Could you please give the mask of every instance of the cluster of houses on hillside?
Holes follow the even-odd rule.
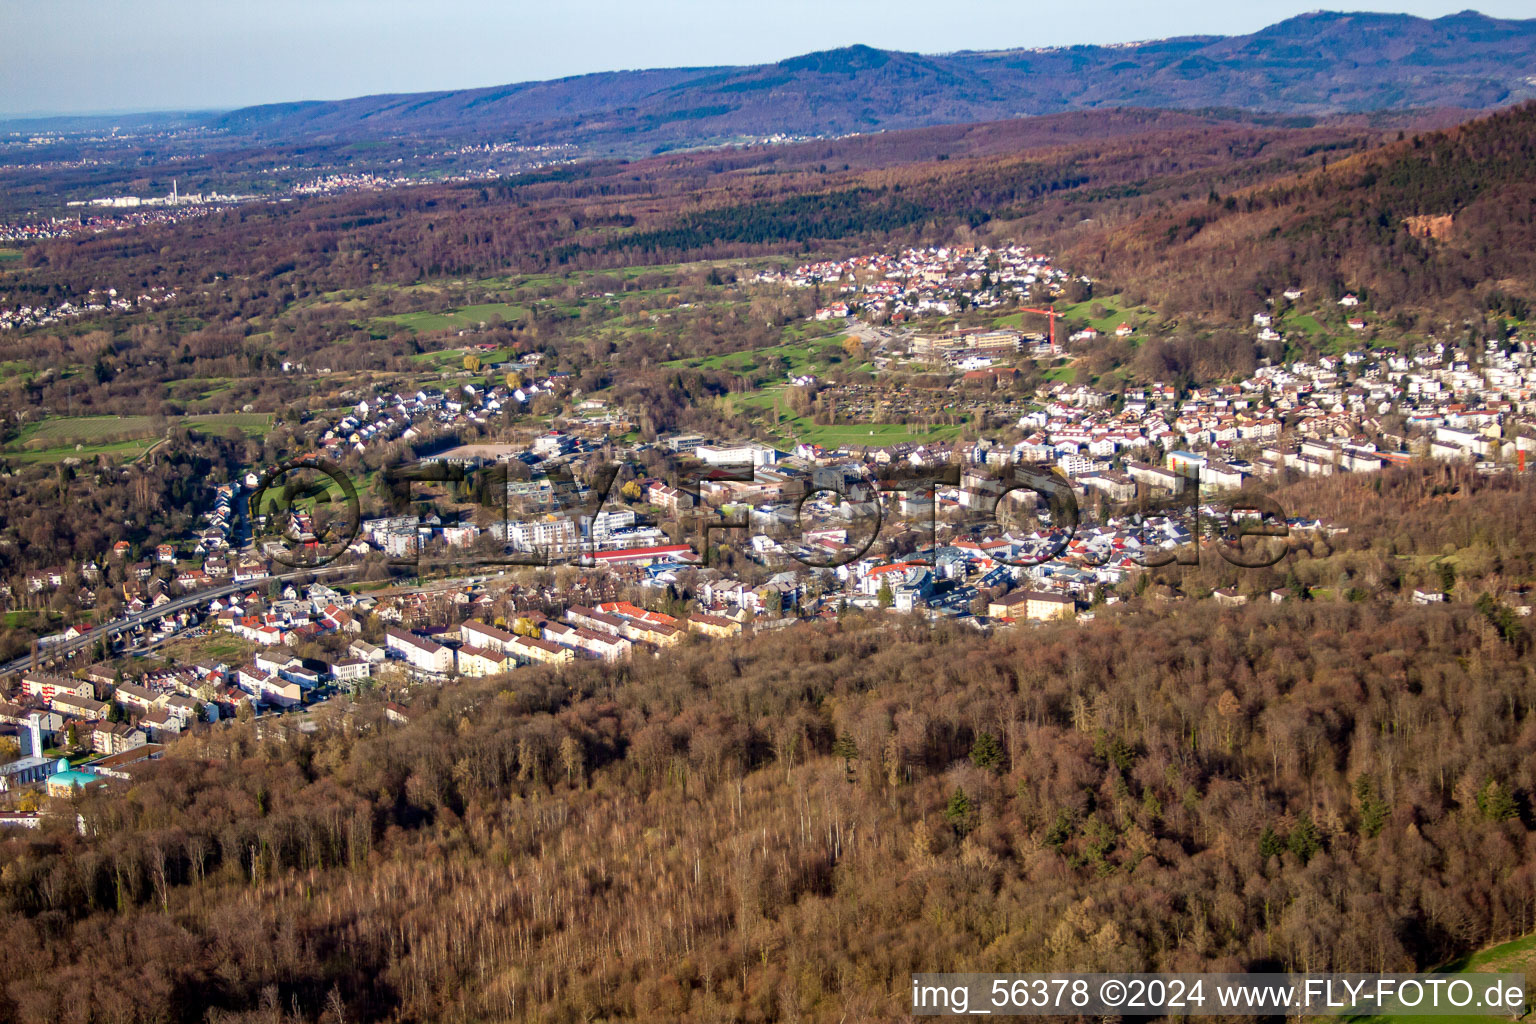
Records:
[[[77,317],[134,311],[166,304],[175,300],[176,292],[159,287],[153,287],[134,296],[120,295],[116,288],[93,289],[79,302],[66,299],[54,305],[32,304],[0,309],[0,331],[26,329],[51,326]]]
[[[102,668],[28,673],[0,703],[0,738],[12,737],[20,754],[0,770],[0,789],[40,783],[67,793],[125,772],[192,724],[258,711],[294,709],[388,671],[423,681],[494,675],[537,666],[660,655],[692,636],[721,639],[860,608],[926,613],[990,628],[1025,622],[1083,618],[1132,591],[1122,585],[1194,543],[1194,522],[1225,523],[1219,495],[1255,477],[1373,471],[1419,459],[1465,459],[1499,472],[1517,471],[1536,443],[1536,355],[1527,343],[1497,342],[1473,350],[1434,344],[1412,355],[1374,348],[1259,370],[1235,384],[1186,387],[1158,384],[1113,394],[1074,384],[1045,384],[1008,439],[830,449],[804,443],[784,452],[763,442],[680,434],[624,446],[549,429],[523,443],[452,448],[427,459],[472,468],[516,460],[528,471],[507,483],[506,516],[486,531],[511,550],[578,567],[583,581],[508,602],[517,582],[468,582],[367,594],[319,583],[280,586],[256,551],[231,551],[241,486],[223,486],[190,543],[204,559],[202,577],[171,580],[190,591],[214,581],[250,584],[178,615],[167,628],[197,624],[244,640],[241,656],[155,670],[130,679]],[[356,550],[404,557],[436,549],[472,549],[486,539],[475,524],[421,511],[365,521]],[[348,445],[363,426],[399,427],[395,419],[463,415],[469,404],[428,395],[399,396],[338,421],[329,440]],[[690,483],[631,471],[620,490],[597,496],[583,483],[593,462],[616,457],[633,467],[682,456],[708,470]],[[1046,467],[1084,513],[1069,536],[1037,491],[1005,489],[996,472],[1018,464]],[[150,605],[168,599],[159,566],[180,566],[178,549],[165,544],[131,565],[126,544],[110,553]],[[1144,497],[1176,499],[1180,513],[1131,514],[1123,504]],[[920,483],[881,493],[871,480],[916,471]],[[1284,524],[1294,533],[1327,533],[1331,525],[1299,516]],[[64,748],[94,755],[82,770],[55,756]],[[706,541],[728,544],[732,558],[705,559]],[[1214,599],[1236,605],[1255,596],[1227,588]],[[67,573],[42,573],[39,587],[61,586]],[[873,519],[881,522],[881,543],[867,542]],[[702,520],[721,533],[679,530]],[[1417,604],[1444,596],[1421,589]],[[945,470],[922,484],[921,470]]]
[[[1015,462],[1056,462],[1070,478],[1090,478],[1091,487],[1126,487],[1127,453],[1158,464],[1176,450],[1199,454],[1174,459],[1179,469],[1198,465],[1212,488],[1236,487],[1249,475],[1271,476],[1287,468],[1312,476],[1337,471],[1369,471],[1419,458],[1515,461],[1536,446],[1536,357],[1529,343],[1491,343],[1477,354],[1436,343],[1412,357],[1389,350],[1362,350],[1279,367],[1263,367],[1236,384],[1197,386],[1182,392],[1165,383],[1111,394],[1084,385],[1052,384],[1040,394],[1040,408],[1021,417],[1017,424],[1027,435],[1013,446],[979,442],[965,454],[969,460],[999,465]]]
[[[501,383],[489,387],[467,382],[452,390],[421,389],[408,394],[394,393],[363,399],[320,435],[320,450],[334,457],[350,451],[361,454],[377,443],[398,440],[411,441],[471,424],[483,425],[510,408],[521,408],[543,393],[559,393],[567,387],[566,375],[556,372],[513,388]],[[507,364],[505,369],[531,374],[536,368],[533,362]]]
[[[488,524],[441,509],[364,521],[351,554],[407,559],[433,552],[466,555],[489,546],[609,573],[632,586],[692,594],[701,616],[812,616],[849,604],[1005,620],[1011,591],[1070,597],[1077,611],[1136,572],[1149,549],[1176,549],[1190,540],[1176,519],[1118,520],[1110,509],[1139,495],[1181,495],[1199,503],[1256,477],[1374,471],[1419,459],[1466,459],[1500,471],[1518,468],[1536,445],[1536,355],[1529,342],[1500,339],[1471,346],[1431,342],[1412,352],[1377,346],[1260,368],[1233,384],[1182,386],[1162,382],[1115,392],[1063,381],[1043,385],[1001,440],[829,448],[806,443],[782,451],[762,442],[681,434],[625,445],[569,425],[518,442],[469,444],[428,455],[422,461],[472,469],[516,463],[507,480],[505,513]],[[274,568],[261,545],[239,547],[236,513],[255,478],[216,488],[213,503],[185,543],[140,551],[121,541],[98,561],[31,572],[22,583],[30,595],[79,585],[83,605],[94,599],[110,566],[128,612],[142,611],[215,584],[250,584],[252,588],[176,614],[157,628],[161,635],[198,624],[223,627],[259,648],[283,652],[317,636],[352,632],[375,607],[324,587],[278,597],[261,593]],[[568,386],[561,374],[540,375],[532,359],[518,364],[525,384],[372,395],[320,429],[316,453],[340,457],[478,422]],[[983,281],[1056,286],[1065,278],[1027,250],[935,249],[797,268],[788,281],[864,288],[885,281]],[[985,472],[1016,464],[1052,465],[1089,512],[1069,547],[1055,552],[1056,533],[1037,507],[1035,526],[978,528],[966,518],[995,498]],[[361,665],[231,665],[226,684],[275,705],[303,699],[306,685],[362,675],[373,663]],[[578,481],[595,460],[656,464],[656,456],[748,470],[746,480],[718,474],[687,485],[665,474],[625,476],[625,493],[600,500]],[[1017,350],[1018,332],[980,329],[908,341],[928,356],[954,361]],[[878,497],[859,493],[860,482],[900,466],[916,470],[960,466],[960,483]],[[889,523],[912,534],[900,557],[872,558],[860,550],[859,522],[881,500]],[[706,565],[699,537],[680,535],[679,524],[713,519],[744,560],[732,569]],[[609,656],[614,644],[579,633],[563,640],[542,623],[534,639],[580,656]],[[466,641],[468,672],[539,660],[536,645],[506,662],[484,654],[494,648]],[[1298,518],[1295,530],[1326,529],[1328,525]],[[42,645],[80,635],[75,626]]]
[[[859,501],[815,502],[810,511],[846,516],[821,531],[796,531],[797,495],[834,477],[848,482],[898,463],[917,468],[956,464],[996,469],[1015,463],[1052,464],[1067,478],[1085,507],[1125,501],[1140,491],[1172,493],[1198,473],[1200,497],[1239,487],[1248,478],[1372,471],[1418,458],[1462,459],[1516,466],[1536,445],[1536,368],[1530,343],[1498,341],[1472,348],[1433,343],[1412,354],[1376,347],[1258,369],[1237,383],[1179,388],[1163,382],[1113,393],[1078,384],[1050,382],[1015,423],[1014,440],[831,449],[805,443],[783,453],[765,444],[680,434],[632,447],[552,429],[521,443],[464,445],[424,459],[472,468],[513,461],[528,471],[507,482],[506,516],[485,529],[466,518],[427,513],[368,520],[354,546],[355,556],[379,550],[394,558],[471,549],[491,536],[512,551],[606,568],[642,585],[674,586],[676,573],[697,568],[703,552],[668,525],[701,512],[743,524],[744,549],[765,573],[798,571],[796,543],[825,561],[849,534]],[[213,506],[183,549],[166,545],[126,568],[122,592],[129,612],[157,607],[175,594],[227,582],[259,584],[272,570],[261,549],[234,551],[231,529],[244,491],[233,484],[217,489]],[[364,401],[324,432],[326,448],[367,446],[409,430],[491,413],[514,396],[471,387],[462,396],[422,392]],[[638,496],[599,503],[567,472],[600,455],[628,460],[650,448],[716,466],[750,466],[750,482],[705,480],[693,488],[659,477],[637,477]],[[208,610],[256,643],[274,647],[325,623],[270,608],[257,619],[233,600]],[[964,487],[888,498],[897,517],[942,516],[969,507]],[[100,582],[103,561],[33,572],[24,584],[34,594],[61,587],[79,571],[84,600]],[[922,603],[957,611],[970,603],[942,586],[926,592],[918,579],[892,593],[897,604]],[[1115,566],[1097,565],[1081,580],[1065,575],[1082,593],[1117,581]],[[161,629],[188,627],[201,617],[186,611]],[[848,600],[861,599],[856,580],[837,579]],[[828,593],[826,579],[787,590]],[[793,596],[776,595],[766,605],[800,608]],[[735,581],[754,594],[761,588],[754,577]],[[944,546],[940,536],[922,538],[922,547]],[[125,541],[109,557],[127,559]],[[1157,543],[1181,543],[1172,532]]]
[[[271,551],[258,546],[236,551],[232,545],[239,505],[250,492],[261,485],[260,475],[253,470],[240,481],[216,487],[211,507],[202,516],[196,530],[181,544],[159,544],[152,556],[128,565],[121,588],[126,612],[137,613],[167,602],[175,592],[187,593],[218,584],[254,582],[266,579],[272,571]],[[354,409],[321,432],[318,449],[301,455],[339,458],[390,441],[410,441],[470,424],[483,424],[509,407],[524,405],[539,395],[559,391],[565,386],[563,374],[551,374],[513,389],[500,385],[487,388],[465,383],[456,392],[420,391],[410,394],[391,394],[359,401]],[[23,581],[28,594],[56,591],[78,574],[80,589],[77,599],[81,607],[94,607],[110,561],[127,560],[134,546],[121,540],[99,558],[73,566],[59,566],[29,572]],[[472,543],[479,532],[473,525],[440,522],[427,523],[419,540],[435,539],[453,547]],[[393,554],[400,554],[404,541],[376,529],[360,540],[353,553],[359,556],[369,550],[367,540]],[[572,446],[568,453],[579,455],[591,450],[590,442]],[[410,540],[413,550],[418,541],[418,527],[412,527]],[[269,549],[283,542],[269,539],[260,543]],[[517,364],[530,371],[536,363]],[[69,639],[62,634],[45,640]]]
[[[657,522],[682,514],[685,506],[741,524],[740,544],[756,564],[789,576],[784,594],[763,605],[813,614],[829,600],[953,612],[980,611],[978,599],[999,586],[1072,596],[1080,605],[1139,570],[1151,547],[1169,551],[1190,542],[1186,527],[1172,517],[1129,520],[1089,516],[1068,547],[1040,566],[1018,567],[1056,546],[1051,529],[978,537],[941,533],[921,539],[922,564],[895,566],[877,559],[859,559],[829,574],[806,569],[807,554],[830,564],[854,545],[857,517],[868,510],[868,501],[821,496],[801,507],[796,497],[838,478],[839,486],[893,467],[989,467],[1044,463],[1058,468],[1084,508],[1115,505],[1141,495],[1181,495],[1219,518],[1210,496],[1240,488],[1249,478],[1373,471],[1419,459],[1467,459],[1514,470],[1536,444],[1533,351],[1526,342],[1496,342],[1472,350],[1433,343],[1411,356],[1381,347],[1261,369],[1233,384],[1180,388],[1164,383],[1113,394],[1082,385],[1052,383],[1039,393],[1039,407],[1019,417],[1017,440],[831,449],[804,443],[785,453],[747,442],[714,444],[696,436],[663,441],[704,461],[752,465],[751,481],[708,481],[692,492],[653,482],[643,498]],[[888,518],[959,517],[987,500],[986,475],[976,471],[926,494],[886,496]],[[640,551],[631,564],[641,585],[675,586],[681,572],[697,583],[704,600],[738,582],[697,566],[697,547]],[[541,550],[601,565],[602,535],[592,520],[573,515],[557,527],[548,520],[512,530],[531,547],[558,533],[559,542]],[[793,529],[806,508],[832,517],[816,530]],[[1299,532],[1328,531],[1328,524],[1298,516],[1288,524]],[[964,546],[973,540],[996,548],[976,554]]]
[[[9,739],[19,752],[17,758],[0,766],[0,791],[49,778],[58,765],[53,749],[84,750],[103,757],[119,757],[149,744],[172,739],[196,721],[211,720],[218,712],[191,693],[124,683],[99,674],[82,678],[35,672],[24,675],[18,688],[0,701],[0,739]]]
[[[0,242],[31,242],[113,232],[151,225],[160,226],[174,224],[186,219],[216,212],[220,208],[212,206],[177,206],[130,209],[126,208],[87,212],[62,217],[54,216],[37,219],[0,222]]]
[[[1178,388],[1162,383],[1114,394],[1064,382],[1047,385],[1017,424],[1017,440],[831,449],[803,444],[786,453],[752,441],[715,442],[695,434],[662,438],[654,447],[713,466],[750,467],[749,480],[707,479],[687,488],[656,478],[637,478],[638,497],[600,503],[565,470],[614,447],[552,430],[523,445],[465,446],[430,458],[470,465],[516,460],[528,467],[530,479],[509,484],[508,518],[492,530],[510,549],[620,573],[628,583],[664,589],[688,584],[706,615],[727,612],[817,614],[831,606],[869,604],[998,619],[989,596],[1016,589],[1070,597],[1078,609],[1139,570],[1150,549],[1176,549],[1191,539],[1176,518],[1119,521],[1113,515],[1087,518],[1070,545],[1040,565],[1020,566],[1055,548],[1050,527],[982,536],[957,528],[918,537],[919,565],[864,558],[840,561],[855,545],[858,517],[869,510],[868,499],[820,497],[804,506],[799,496],[828,485],[850,496],[859,480],[892,467],[969,466],[959,485],[886,497],[892,519],[958,521],[990,499],[986,472],[1021,462],[1058,467],[1085,509],[1125,502],[1140,494],[1186,495],[1191,503],[1240,486],[1251,477],[1372,471],[1418,458],[1516,459],[1534,443],[1529,417],[1532,351],[1524,344],[1491,345],[1475,353],[1434,344],[1412,357],[1377,348],[1260,370],[1235,384]],[[362,534],[371,547],[402,556],[434,544],[465,548],[480,539],[477,528],[416,515],[368,521]],[[675,543],[668,523],[699,514],[740,524],[733,536],[753,566],[744,576],[701,566],[702,552],[692,537]],[[1300,517],[1289,525],[1300,531],[1327,530],[1327,525]],[[818,529],[801,528],[807,510],[825,519]],[[621,459],[649,446],[618,450]]]
[[[999,306],[1010,296],[1033,295],[1047,300],[1060,294],[1070,275],[1053,266],[1051,258],[1023,246],[1000,247],[933,246],[838,260],[829,260],[799,265],[789,272],[765,271],[756,276],[759,282],[835,291],[841,298],[815,311],[816,320],[843,318],[866,310],[895,323],[929,313],[946,315],[966,309],[985,309]]]

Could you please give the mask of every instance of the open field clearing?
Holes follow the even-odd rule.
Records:
[[[1525,974],[1527,978],[1528,993],[1531,977],[1536,976],[1536,935],[1528,935],[1507,942],[1491,946],[1446,964],[1435,973],[1460,973],[1464,972]],[[1432,1021],[1447,1024],[1485,1024],[1498,1021],[1510,1021],[1511,1016],[1479,1015],[1475,1014],[1430,1016],[1401,1014],[1354,1018],[1358,1022],[1369,1022],[1373,1024],[1405,1024],[1409,1022]]]
[[[264,413],[227,413],[179,417],[123,416],[58,417],[46,419],[24,429],[18,438],[5,448],[4,454],[25,461],[50,461],[69,456],[91,456],[103,454],[132,458],[142,454],[155,439],[178,426],[216,432],[226,432],[232,428],[253,436],[261,435],[271,428],[272,416]]]
[[[416,332],[422,332],[474,328],[483,323],[520,320],[527,315],[526,308],[508,303],[488,303],[459,308],[439,313],[429,312],[418,312],[386,315],[374,318],[369,323]]]

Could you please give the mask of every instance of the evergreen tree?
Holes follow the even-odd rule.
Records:
[[[1261,833],[1259,840],[1259,852],[1264,861],[1277,856],[1287,848],[1287,836],[1283,833],[1277,832],[1271,827],[1266,826]]]
[[[989,733],[984,733],[979,734],[970,752],[970,757],[973,763],[978,767],[995,773],[1001,770],[1004,759],[1003,749],[996,739]]]
[[[1390,815],[1390,807],[1380,796],[1372,780],[1367,776],[1361,776],[1356,782],[1355,791],[1360,811],[1360,832],[1368,838],[1374,838],[1382,831]]]
[[[1496,780],[1490,779],[1478,793],[1475,800],[1478,811],[1487,820],[1498,822],[1514,818],[1518,812],[1518,808],[1511,793]]]
[[[949,800],[945,810],[945,818],[962,838],[975,828],[977,813],[975,805],[963,789],[957,788]]]
[[[1073,828],[1073,821],[1071,812],[1063,808],[1058,811],[1057,817],[1042,838],[1043,843],[1051,848],[1059,851],[1072,836]]]
[[[1286,847],[1305,864],[1322,848],[1321,840],[1314,823],[1308,814],[1302,813],[1298,818],[1295,826],[1291,831],[1287,840]]]
[[[840,758],[844,761],[845,771],[849,779],[853,779],[853,762],[859,757],[859,751],[856,742],[845,734],[838,737],[833,746],[832,751],[835,756]]]

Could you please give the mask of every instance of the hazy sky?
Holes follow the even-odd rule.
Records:
[[[1040,5],[1012,0],[965,0],[938,4],[919,0],[426,0],[0,0],[0,115],[97,111],[229,108],[263,102],[481,86],[627,68],[758,63],[855,42],[921,52],[1126,41],[1179,35],[1244,33],[1317,6],[1320,0],[1162,0],[1088,0]],[[1347,0],[1339,8],[1443,15],[1466,7],[1470,0]],[[1500,18],[1536,16],[1531,0],[1481,0],[1476,9]]]

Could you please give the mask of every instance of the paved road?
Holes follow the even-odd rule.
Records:
[[[82,636],[39,650],[37,659],[39,666],[60,660],[67,654],[96,644],[102,636],[126,631],[194,606],[274,581],[286,581],[306,576],[322,577],[355,571],[356,567],[349,565],[299,571],[203,589],[175,598],[164,604],[96,626]],[[0,677],[23,672],[32,667],[32,656],[28,655],[0,664]]]

